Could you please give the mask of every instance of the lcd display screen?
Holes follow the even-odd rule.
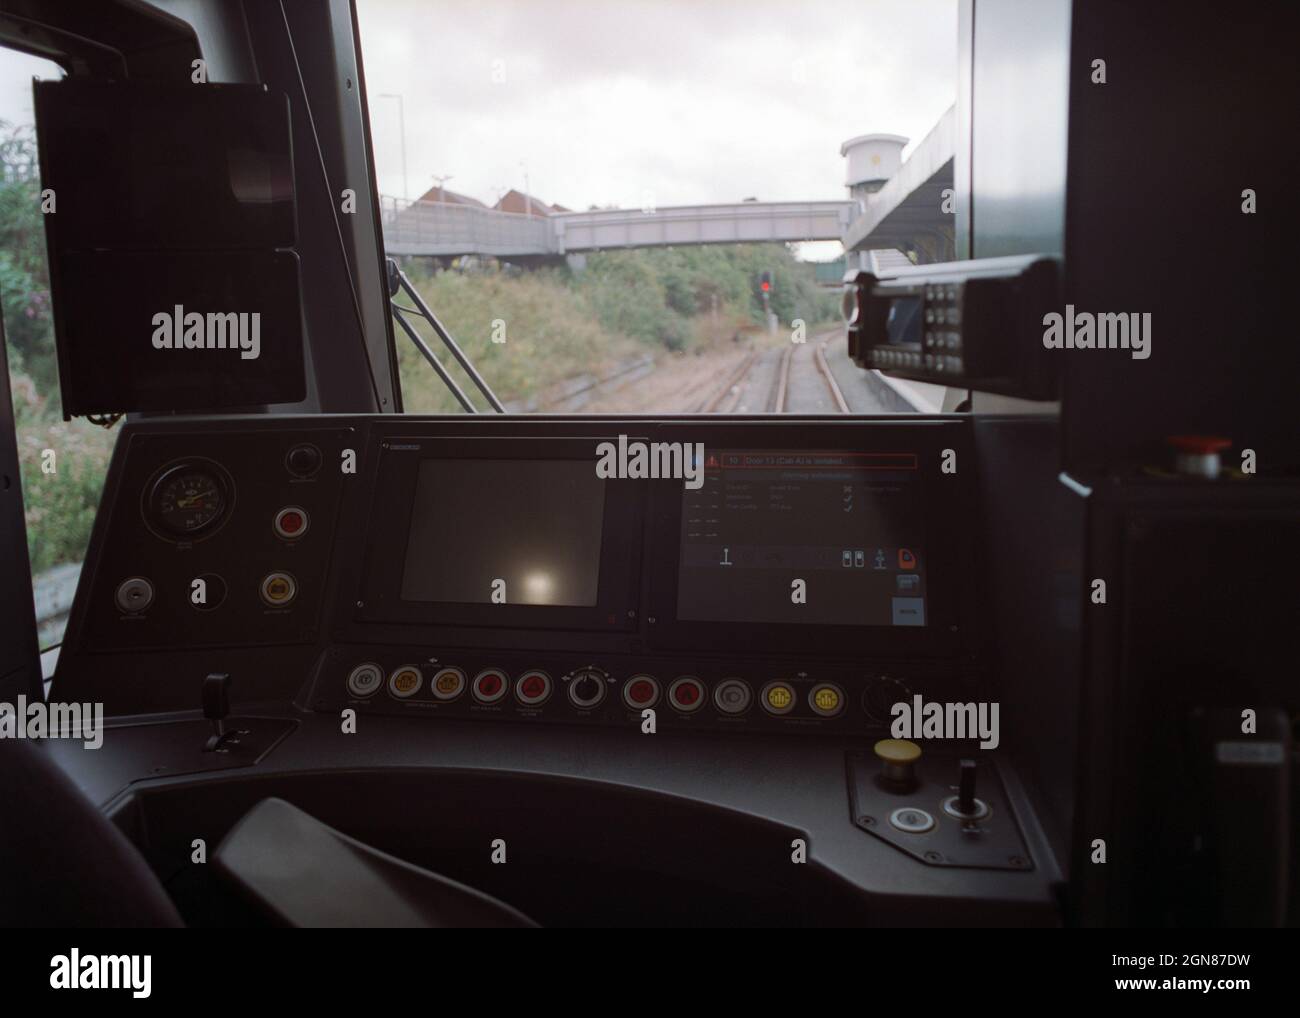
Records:
[[[912,296],[894,297],[890,302],[886,326],[886,331],[889,346],[919,346],[921,339],[921,298]]]
[[[677,604],[678,620],[693,621],[873,626],[926,626],[927,564],[915,453],[747,451],[716,451],[706,456],[704,486],[684,492]]]
[[[401,598],[406,601],[473,604],[543,605],[589,607],[597,605],[605,498],[605,481],[596,476],[591,460],[460,459],[424,459],[419,468],[401,586]]]

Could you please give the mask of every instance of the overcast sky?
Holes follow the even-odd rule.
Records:
[[[525,172],[533,195],[580,211],[594,205],[636,208],[733,201],[838,199],[845,195],[841,142],[862,133],[904,134],[917,144],[956,98],[956,0],[357,0],[380,192],[400,197],[404,188],[398,102],[383,94],[403,96],[410,198],[434,186],[433,174],[451,175],[446,187],[492,204],[509,187],[524,189]],[[0,119],[31,123],[31,76],[57,76],[55,65],[11,51],[0,52]],[[808,245],[807,256],[822,257],[821,245]]]
[[[956,98],[956,0],[602,0],[357,0],[380,190],[400,197],[404,183],[397,101],[382,93],[403,96],[410,198],[434,186],[433,174],[452,175],[445,186],[492,204],[509,187],[523,188],[526,170],[533,195],[577,210],[596,205],[635,207],[736,201],[752,196],[765,200],[837,199],[845,196],[841,142],[858,134],[884,132],[905,135],[917,144]]]
[[[8,49],[0,49],[0,120],[13,124],[34,124],[32,93],[32,78],[57,79],[63,75],[61,69],[52,62]]]

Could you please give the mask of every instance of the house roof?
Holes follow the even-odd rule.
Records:
[[[467,205],[484,209],[488,207],[485,203],[473,198],[435,185],[417,200],[421,202]]]
[[[552,206],[542,200],[511,188],[497,203],[493,208],[503,211],[544,217],[559,211],[568,211],[557,206]]]

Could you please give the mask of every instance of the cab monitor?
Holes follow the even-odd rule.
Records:
[[[683,621],[868,626],[926,626],[926,536],[916,483],[918,465],[915,453],[781,450],[722,450],[706,455],[703,487],[683,493],[677,615]],[[803,580],[803,592],[795,591],[795,580]]]

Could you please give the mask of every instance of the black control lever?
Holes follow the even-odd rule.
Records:
[[[978,767],[976,760],[967,758],[959,761],[959,773],[958,794],[945,800],[943,804],[944,811],[949,815],[964,822],[979,821],[989,817],[990,807],[976,796]]]
[[[970,816],[977,814],[976,797],[977,763],[971,759],[962,759],[960,763],[958,808],[962,814]]]
[[[210,673],[204,680],[202,690],[202,704],[204,717],[212,723],[212,733],[204,745],[204,752],[217,751],[229,733],[226,727],[225,720],[229,713],[230,673]]]

